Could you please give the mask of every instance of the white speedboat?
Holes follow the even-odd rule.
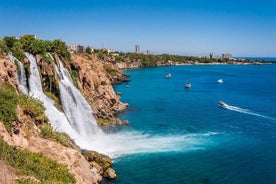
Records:
[[[219,79],[217,82],[221,84],[222,82],[223,84],[223,79]]]
[[[227,105],[225,102],[221,101],[219,101],[218,104],[218,106],[222,107],[226,107]]]
[[[191,86],[191,83],[186,83],[185,86],[185,88],[191,88],[192,84]]]

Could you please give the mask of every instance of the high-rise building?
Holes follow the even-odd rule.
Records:
[[[228,53],[224,53],[223,55],[222,53],[222,58],[228,59],[232,58],[232,54]]]
[[[214,54],[212,53],[210,53],[209,56],[210,59],[212,59]]]
[[[135,45],[135,53],[140,53],[140,45]]]

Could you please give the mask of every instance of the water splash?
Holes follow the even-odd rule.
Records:
[[[128,155],[146,153],[176,152],[183,152],[195,150],[205,149],[213,143],[211,139],[218,134],[216,133],[209,133],[186,134],[172,135],[153,135],[136,131],[125,131],[116,133],[112,134],[109,134],[98,138],[99,141],[95,144],[89,144],[85,145],[89,149],[95,149],[108,155],[113,158],[117,158],[121,156]]]

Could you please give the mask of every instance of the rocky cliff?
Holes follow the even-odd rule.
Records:
[[[108,62],[103,61],[98,59],[95,55],[77,54],[73,54],[71,60],[71,68],[77,71],[78,75],[77,86],[83,93],[86,98],[92,106],[94,113],[98,120],[98,123],[103,125],[112,124],[120,124],[124,123],[115,117],[116,114],[127,108],[127,104],[120,101],[120,95],[116,94],[112,86],[111,80],[115,81],[126,80],[116,67]]]
[[[16,65],[12,63],[6,58],[0,58],[0,81],[2,82],[6,82],[10,84],[15,88],[17,89],[18,87],[18,85],[16,77],[16,69],[17,69]]]
[[[110,168],[112,162],[108,157],[94,152],[86,151],[82,154],[79,148],[66,136],[62,138],[61,142],[54,135],[49,136],[45,130],[47,123],[41,116],[36,117],[31,113],[17,105],[16,110],[17,118],[11,122],[11,131],[7,130],[5,123],[0,120],[0,139],[2,139],[10,145],[28,151],[41,153],[45,156],[54,160],[58,163],[66,166],[75,179],[77,183],[98,183],[102,181],[103,177],[116,178],[115,171]],[[99,60],[96,56],[78,55],[73,55],[70,63],[64,62],[71,73],[78,72],[74,79],[78,87],[92,106],[95,115],[100,123],[105,124],[111,122],[115,124],[122,123],[114,116],[119,112],[125,109],[128,106],[120,101],[120,97],[115,93],[103,62]],[[39,66],[42,78],[43,89],[52,93],[56,101],[58,101],[56,88],[58,88],[57,77],[52,63],[45,60],[37,54],[36,58],[39,62]],[[16,77],[16,65],[6,58],[0,58],[0,84],[7,83],[11,85],[19,96],[20,94]],[[14,169],[0,159],[0,168],[8,173],[0,175],[0,183],[16,183],[16,179],[27,177],[20,174]],[[28,61],[26,59],[23,64],[28,65]],[[64,145],[64,139],[66,139],[67,145]],[[115,74],[119,76],[122,74]]]

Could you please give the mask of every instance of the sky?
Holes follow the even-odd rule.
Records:
[[[60,39],[64,41],[68,44],[75,42],[80,45],[89,46],[96,48],[106,48],[124,52],[134,52],[136,43],[140,46],[142,52],[150,51],[150,53],[157,54],[165,53],[183,55],[201,56],[208,55],[212,52],[215,56],[224,53],[230,53],[234,56],[263,57],[276,57],[276,0],[163,0],[0,0],[0,38],[7,36],[21,36],[25,34],[35,34],[38,38],[47,40]]]

